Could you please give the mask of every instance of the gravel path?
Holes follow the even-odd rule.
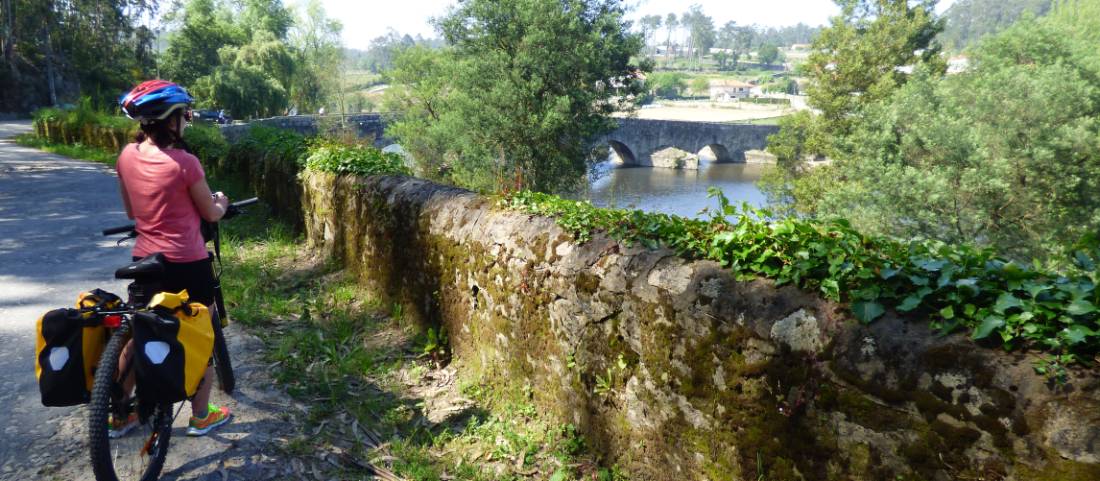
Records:
[[[86,437],[86,408],[46,408],[41,406],[33,368],[35,320],[51,308],[71,306],[79,292],[98,287],[125,296],[125,283],[112,279],[113,270],[129,261],[129,245],[120,246],[98,234],[103,228],[126,223],[114,172],[106,167],[18,146],[5,138],[30,130],[29,121],[0,122],[0,407],[0,480],[91,480]],[[286,479],[290,472],[278,448],[296,431],[288,416],[305,409],[271,387],[271,380],[260,358],[261,342],[231,326],[228,332],[238,380],[238,391],[230,398],[221,392],[214,393],[214,402],[228,405],[235,413],[235,421],[204,438],[185,438],[188,407],[177,419],[162,480],[202,479],[221,480]]]

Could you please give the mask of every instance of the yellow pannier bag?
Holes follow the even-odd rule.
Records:
[[[107,329],[102,326],[102,322],[93,311],[73,309],[55,309],[45,314],[37,320],[36,327],[35,373],[40,389],[42,405],[54,407],[70,406],[88,403],[93,385],[95,369],[104,350],[109,336]],[[76,306],[82,309],[99,308],[114,309],[121,305],[121,300],[118,296],[99,289],[79,294]]]
[[[213,351],[214,333],[210,312],[206,306],[200,303],[191,303],[186,290],[176,294],[164,292],[155,295],[148,306],[150,310],[141,312],[135,315],[132,323],[137,359],[135,372],[137,377],[137,394],[140,399],[158,402],[176,402],[184,400],[194,395],[205,373]]]

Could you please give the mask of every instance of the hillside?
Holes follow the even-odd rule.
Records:
[[[939,37],[947,51],[963,51],[983,36],[1003,30],[1027,13],[1042,16],[1049,12],[1052,4],[1052,0],[960,0],[951,6],[944,14],[946,25],[944,32]]]

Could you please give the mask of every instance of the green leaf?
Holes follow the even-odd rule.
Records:
[[[975,296],[980,292],[980,288],[978,286],[978,279],[973,278],[959,279],[955,284],[957,288],[961,291],[967,291],[971,296]]]
[[[563,468],[556,471],[549,479],[549,481],[566,481],[569,475],[567,470]]]
[[[1097,312],[1096,306],[1090,302],[1084,299],[1074,299],[1066,309],[1069,314],[1076,316],[1085,315]]]
[[[913,310],[917,308],[921,303],[923,296],[919,296],[915,294],[907,297],[895,308],[900,312],[908,312]]]
[[[1083,270],[1086,271],[1096,271],[1096,266],[1095,262],[1084,250],[1079,250],[1074,253],[1075,259],[1075,264]]]
[[[989,334],[1005,325],[1005,319],[999,316],[991,315],[986,317],[974,331],[971,338],[975,340],[983,339],[989,336]]]
[[[1096,336],[1098,333],[1082,325],[1072,325],[1062,330],[1062,335],[1071,345],[1079,344],[1085,341],[1087,337]]]
[[[935,272],[939,271],[949,263],[945,260],[924,260],[915,262],[916,266],[926,271],[931,272]]]
[[[993,308],[996,313],[1004,314],[1009,309],[1022,307],[1020,300],[1008,292],[1003,292],[998,298]]]
[[[861,301],[853,304],[852,309],[853,313],[857,319],[866,324],[871,322],[880,317],[886,312],[883,305],[877,302]]]
[[[838,282],[834,279],[826,279],[821,282],[821,290],[829,297],[836,298],[839,294],[839,286]]]
[[[953,306],[947,306],[940,310],[939,313],[943,318],[949,320],[954,319],[955,315]]]

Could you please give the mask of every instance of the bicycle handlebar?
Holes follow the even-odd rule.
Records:
[[[130,224],[130,225],[115,227],[103,230],[101,235],[107,236],[131,232],[135,229],[135,224]]]
[[[243,208],[258,203],[258,198],[254,197],[230,204],[223,219],[228,219],[243,212]],[[102,236],[108,236],[127,233],[135,235],[136,224],[128,224],[130,225],[119,226],[106,229],[102,231]]]

